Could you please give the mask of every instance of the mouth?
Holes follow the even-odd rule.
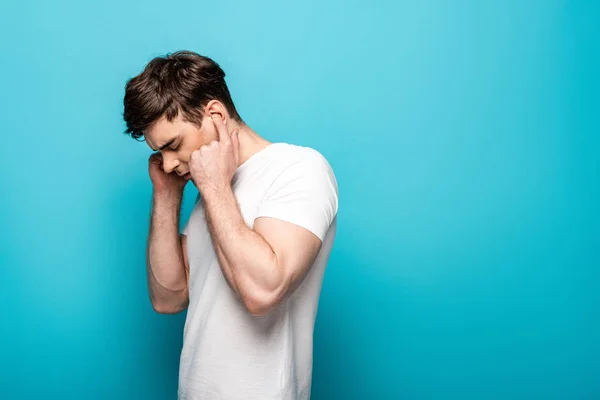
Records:
[[[184,179],[191,179],[191,173],[189,172],[185,174],[182,176]]]

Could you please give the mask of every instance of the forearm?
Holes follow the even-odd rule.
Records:
[[[258,301],[264,301],[274,294],[282,284],[282,272],[278,265],[276,255],[262,236],[255,232],[246,225],[243,219],[236,200],[230,187],[222,190],[206,190],[203,194],[208,225],[212,237],[218,252],[220,251],[225,261],[220,263],[224,274],[231,287],[246,304]]]
[[[179,231],[179,220],[182,194],[160,193],[153,193],[152,202],[152,210],[147,250],[147,274],[149,290],[152,302],[155,308],[168,308],[175,312],[179,308],[185,307],[187,300],[187,276]]]
[[[241,299],[240,292],[232,276],[231,267],[229,264],[229,262],[223,252],[219,243],[213,238],[213,244],[218,260],[220,266],[228,284],[235,294]],[[209,231],[211,230],[209,226]]]

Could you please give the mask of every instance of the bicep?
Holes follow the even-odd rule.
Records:
[[[278,266],[282,271],[284,284],[286,288],[286,295],[297,288],[304,278],[310,269],[321,247],[322,242],[314,233],[298,225],[278,219],[269,217],[258,217],[254,223],[254,231],[263,237],[271,248],[276,257]]]

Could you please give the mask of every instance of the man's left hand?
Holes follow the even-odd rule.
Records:
[[[218,140],[212,142],[191,153],[189,165],[190,171],[193,181],[200,192],[211,190],[219,191],[231,185],[231,181],[239,163],[239,129],[234,129],[230,134],[221,117],[213,114],[212,119],[218,133]]]

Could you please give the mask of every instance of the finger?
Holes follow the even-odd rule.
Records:
[[[157,163],[162,163],[162,157],[161,153],[154,153],[150,155],[149,161],[152,163],[154,163],[159,164]]]
[[[231,140],[234,154],[236,162],[236,164],[239,164],[239,129],[235,129],[232,133],[231,136]]]
[[[224,124],[223,120],[220,115],[214,113],[211,117],[218,133],[218,140],[223,143],[226,143],[230,141],[230,135],[225,124]]]

